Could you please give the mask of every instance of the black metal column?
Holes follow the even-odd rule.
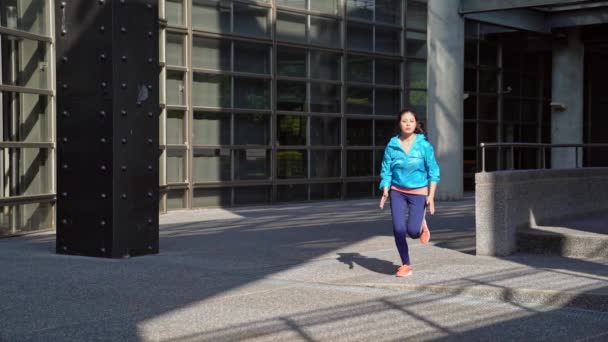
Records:
[[[57,240],[56,247],[57,253],[116,258],[158,253],[158,115],[159,111],[158,14],[158,0],[59,0],[55,2],[57,76]]]

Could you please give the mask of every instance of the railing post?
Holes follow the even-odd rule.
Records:
[[[479,144],[481,145],[482,159],[482,172],[485,172],[485,148],[484,143]]]
[[[515,146],[512,145],[510,151],[510,158],[511,160],[510,169],[514,169],[514,150]]]
[[[575,168],[578,168],[578,152],[579,146],[575,146]]]
[[[546,167],[546,150],[544,144],[541,148],[542,154],[541,158],[542,164],[542,168],[545,169]]]

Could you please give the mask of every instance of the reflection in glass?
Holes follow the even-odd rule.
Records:
[[[309,0],[310,5],[310,9],[311,11],[320,12],[325,14],[338,15],[338,0]]]
[[[375,120],[375,145],[387,145],[390,139],[398,133],[397,125],[394,120]]]
[[[270,176],[269,167],[270,169],[270,157],[269,159],[270,151],[263,149],[248,149],[244,150],[235,150],[235,179],[240,180],[268,179]]]
[[[277,145],[306,145],[306,117],[300,116],[279,115],[277,118]]]
[[[278,6],[282,6],[295,8],[302,9],[306,9],[306,1],[308,0],[276,0],[276,5]]]
[[[284,81],[278,80],[277,83],[277,110],[294,111],[306,111],[306,83],[302,82]]]
[[[194,150],[193,155],[193,177],[195,182],[220,181],[225,181],[230,180],[231,176],[230,174],[231,166],[231,155],[229,149],[211,149],[209,150]]]
[[[222,108],[223,107],[230,107],[230,76],[224,75],[207,74],[193,73],[192,94],[192,102],[193,106],[210,107]]]
[[[168,110],[167,113],[167,133],[166,137],[167,141],[167,144],[184,144],[184,114],[182,111]]]
[[[338,118],[310,116],[310,123],[311,127],[310,132],[311,140],[310,144],[315,145],[336,146],[340,145],[340,124],[341,120]]]
[[[376,11],[375,16],[377,22],[383,22],[393,24],[399,24],[401,17],[401,0],[375,0],[376,4]]]
[[[51,181],[52,181],[50,153],[48,149],[38,148],[0,148],[0,155],[3,161],[4,172],[3,181],[0,187],[3,195],[0,197],[9,196],[22,196],[44,194],[49,194],[51,191]]]
[[[347,177],[372,176],[373,174],[373,151],[347,151]]]
[[[281,202],[298,201],[306,201],[308,197],[308,184],[289,184],[285,185],[277,185],[277,201]]]
[[[353,55],[347,56],[347,77],[348,81],[359,82],[372,83],[372,59],[368,57],[359,56]]]
[[[398,61],[386,60],[376,59],[375,64],[375,70],[376,72],[375,77],[375,81],[377,84],[400,85],[400,67],[401,63]]]
[[[166,75],[166,103],[169,105],[184,105],[184,87],[183,72],[167,70]]]
[[[49,17],[47,14],[49,3],[47,0],[3,0],[0,4],[0,26],[15,30],[25,31],[31,33],[46,36],[50,36]]]
[[[335,113],[340,112],[340,86],[335,85],[331,84],[323,84],[311,83],[311,97],[310,112],[333,112]]]
[[[234,98],[236,108],[265,109],[270,109],[270,81],[265,79],[259,79],[240,77],[234,77],[234,84],[235,91]]]
[[[222,206],[226,206],[230,205],[231,201],[231,188],[199,188],[198,189],[194,189],[192,203],[192,207],[196,208],[213,207]]]
[[[306,43],[306,15],[297,14],[293,13],[289,13],[277,11],[276,32],[276,36],[277,40],[290,41],[295,42]]]
[[[235,2],[234,5],[234,32],[239,34],[266,37],[270,37],[269,10],[270,9],[261,7],[247,5]]]
[[[166,33],[166,49],[165,47],[166,55],[166,61],[167,65],[182,66],[184,65],[184,35],[171,33]]]
[[[230,113],[217,113],[201,112],[195,111],[193,114],[193,133],[192,140],[194,145],[226,145],[230,144]]]
[[[306,77],[306,50],[304,49],[295,48],[283,46],[277,46],[277,74],[283,76]]]
[[[349,119],[347,122],[347,144],[350,146],[370,146],[373,144],[372,137],[372,129],[373,125],[372,120],[358,120]]]
[[[172,190],[174,191],[169,191],[167,194],[167,209],[170,210],[181,209],[185,207],[185,197],[184,195],[185,191],[183,190]]]
[[[11,205],[3,206],[3,210],[0,213],[0,237],[4,235],[11,235],[20,233],[52,228],[54,215],[53,205],[50,203],[31,203],[33,204]]]
[[[315,79],[338,80],[340,79],[341,71],[341,55],[334,53],[325,52],[316,50],[311,50],[310,54],[311,58],[311,63],[314,67],[311,71],[311,78]]]
[[[49,43],[20,38],[15,39],[6,35],[0,35],[0,49],[2,62],[0,65],[0,77],[0,83],[8,85],[44,89],[50,89],[49,76],[50,67],[47,52]]]
[[[352,114],[372,114],[373,108],[372,109],[373,99],[372,88],[348,87],[347,91],[346,106],[346,112]]]
[[[427,67],[425,62],[411,61],[407,63],[407,67],[409,88],[426,89],[427,85]]]
[[[234,114],[235,132],[234,143],[237,145],[270,145],[270,115],[258,113],[256,114]]]
[[[277,162],[278,166],[277,173],[277,178],[281,179],[296,178],[307,178],[307,150],[277,150]]]
[[[310,184],[310,200],[316,200],[337,199],[341,198],[341,185],[338,183],[332,183],[328,184]]]
[[[167,150],[167,163],[166,170],[167,184],[178,183],[183,183],[185,180],[185,152],[181,150]]]
[[[340,151],[311,151],[311,178],[340,177]]]
[[[406,27],[411,28],[427,31],[427,4],[415,1],[407,1],[406,20]]]
[[[401,42],[400,34],[400,30],[384,28],[376,27],[376,52],[390,54],[400,54]]]
[[[401,91],[397,89],[389,89],[375,88],[375,114],[386,115],[395,115],[400,110],[401,106]]]
[[[192,55],[192,66],[196,68],[201,68],[217,70],[230,71],[230,60],[231,52],[230,41],[217,39],[199,37],[195,36],[193,38]]]
[[[192,0],[192,24],[193,28],[219,33],[230,33],[230,3],[226,1],[198,0]]]
[[[340,45],[340,30],[339,21],[332,19],[328,19],[316,17],[311,16],[310,21],[310,44],[333,47]]]
[[[20,93],[2,92],[0,95],[0,111],[1,123],[4,128],[0,135],[3,141],[42,142],[48,142],[51,140],[49,115],[50,105],[48,96],[42,95]],[[10,113],[16,113],[14,125]]]
[[[183,6],[184,8],[183,0],[165,0],[165,16],[168,23],[170,25],[182,26],[185,25],[184,18],[184,14],[183,16],[184,11]],[[196,3],[196,0],[192,1]]]
[[[349,22],[347,32],[347,48],[355,50],[372,51],[373,47],[373,27],[370,25],[355,24]]]
[[[347,0],[346,5],[347,11],[347,15],[350,17],[368,20],[372,21],[373,17],[373,1]]]
[[[427,58],[427,37],[425,33],[421,33],[412,31],[406,31],[406,52],[407,56],[421,58]]]
[[[424,120],[426,117],[426,113],[427,95],[426,91],[410,90],[408,100],[409,100],[409,104],[416,112],[419,119]]]
[[[264,45],[240,42],[235,42],[234,45],[235,52],[234,61],[234,69],[238,72],[246,72],[264,74],[270,74],[270,50],[268,45]]]

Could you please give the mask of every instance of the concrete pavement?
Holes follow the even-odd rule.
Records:
[[[376,201],[366,200],[257,207],[176,212],[161,216],[161,254],[115,261],[53,254],[54,234],[49,232],[0,240],[0,341],[155,341],[294,340],[313,341],[476,340],[605,340],[608,336],[608,260],[528,255],[516,255],[505,259],[474,256],[474,201],[470,197],[460,202],[438,202],[436,215],[428,219],[432,233],[431,245],[424,245],[410,240],[414,276],[402,279],[393,277],[398,261],[390,224],[390,212],[377,210]]]

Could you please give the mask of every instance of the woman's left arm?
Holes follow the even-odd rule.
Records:
[[[427,168],[427,172],[429,183],[429,192],[427,198],[427,206],[429,207],[429,211],[431,215],[435,213],[434,200],[437,184],[440,180],[440,170],[437,162],[435,157],[434,150],[431,144],[428,143],[425,150],[425,163]]]

